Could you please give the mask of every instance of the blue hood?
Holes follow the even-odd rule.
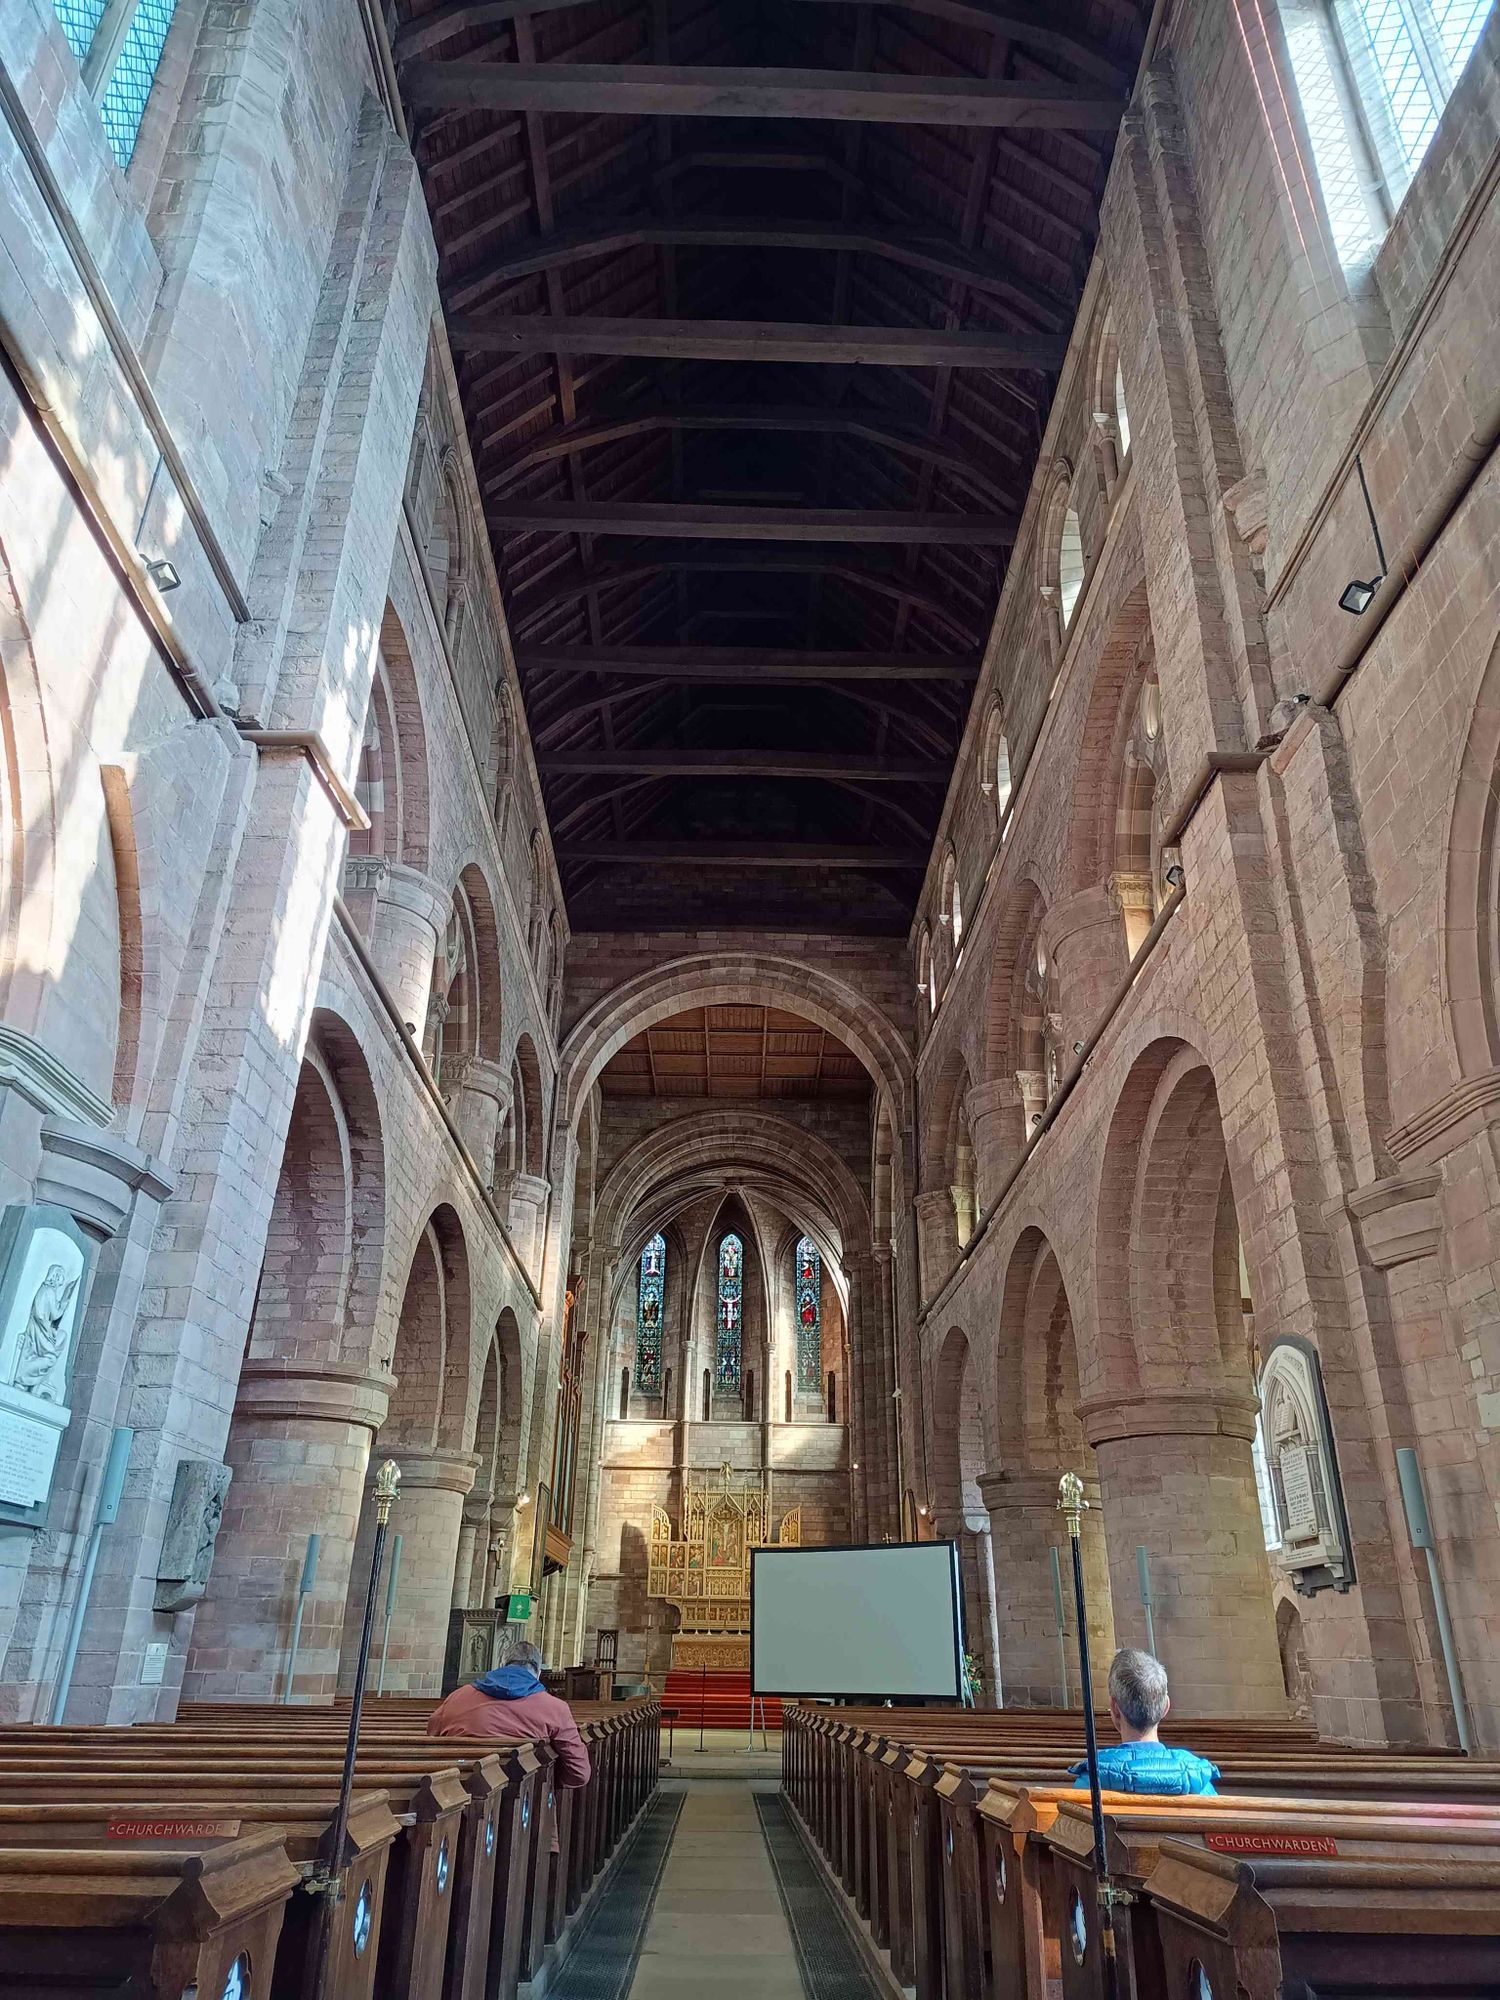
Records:
[[[490,1670],[475,1681],[474,1686],[483,1695],[500,1700],[515,1700],[544,1691],[543,1681],[530,1669],[519,1665],[509,1665]]]
[[[1097,1754],[1101,1789],[1117,1792],[1166,1796],[1214,1795],[1214,1785],[1220,1774],[1217,1767],[1189,1750],[1156,1742],[1147,1741],[1103,1747]],[[1086,1785],[1088,1775],[1086,1762],[1070,1768],[1070,1774]]]

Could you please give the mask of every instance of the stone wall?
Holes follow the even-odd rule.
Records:
[[[928,1488],[938,1498],[958,1473],[941,1417],[946,1344],[961,1335],[974,1357],[984,1417],[984,1486],[998,1567],[1035,1565],[1057,1533],[1039,1503],[1016,1510],[1006,1492],[1071,1465],[1099,1483],[1116,1632],[1143,1639],[1134,1552],[1147,1547],[1157,1596],[1156,1633],[1182,1707],[1276,1710],[1305,1652],[1318,1724],[1348,1740],[1452,1741],[1429,1589],[1408,1544],[1393,1451],[1414,1444],[1425,1473],[1477,1736],[1500,1742],[1494,1663],[1495,1510],[1493,1062],[1489,795],[1494,769],[1496,379],[1490,359],[1500,222],[1494,199],[1500,24],[1492,20],[1374,265],[1345,273],[1334,258],[1275,12],[1176,9],[1127,120],[1104,200],[1104,229],[910,944],[915,972],[936,954],[937,1011],[923,1021],[917,1074]],[[1353,1562],[1353,1586],[1281,1598],[1279,1635],[1251,1468],[1258,1365],[1288,1338],[1318,1354]],[[1360,451],[1392,571],[1360,619],[1338,608],[1345,583],[1378,570],[1354,462]],[[1063,617],[1058,545],[1070,501],[1079,521],[1085,573],[1072,617]],[[957,965],[940,907],[951,852],[966,921]],[[1000,725],[1016,790],[1002,816],[989,779]],[[1000,1606],[999,1658],[1032,1642]]]

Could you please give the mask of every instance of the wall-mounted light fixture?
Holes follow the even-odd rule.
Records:
[[[1378,574],[1368,580],[1354,578],[1347,583],[1338,600],[1340,608],[1357,617],[1367,611],[1388,572],[1388,564],[1378,523],[1373,506],[1360,454],[1356,452],[1355,465],[1379,564]]]

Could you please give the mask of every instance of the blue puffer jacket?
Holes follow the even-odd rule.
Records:
[[[1221,1775],[1216,1766],[1189,1750],[1149,1740],[1106,1747],[1097,1753],[1101,1788],[1106,1791],[1167,1796],[1215,1795],[1215,1782]],[[1086,1762],[1071,1767],[1070,1775],[1086,1785],[1089,1771]]]

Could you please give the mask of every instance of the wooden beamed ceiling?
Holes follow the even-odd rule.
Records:
[[[574,929],[746,925],[900,933],[910,919],[1093,245],[1103,178],[1144,35],[1146,0],[532,0],[397,0],[395,55],[441,257],[441,286],[474,455]]]

